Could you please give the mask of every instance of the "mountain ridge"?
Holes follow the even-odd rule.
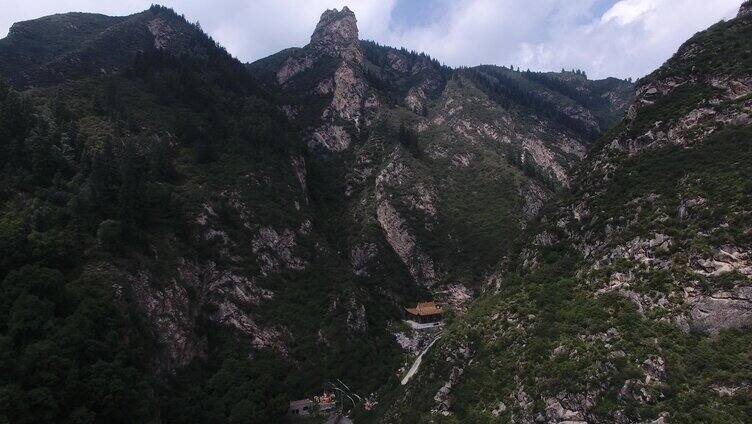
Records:
[[[747,1],[736,19],[717,24],[691,38],[664,66],[637,82],[636,97],[623,121],[600,137],[573,177],[572,190],[547,206],[508,263],[502,265],[485,295],[479,297],[466,315],[450,326],[409,387],[389,397],[389,406],[378,419],[391,422],[564,422],[744,422],[749,412],[747,348],[752,322],[748,312],[750,285],[748,262],[750,235],[748,192],[750,123],[749,78],[752,68],[745,64],[750,45]]]

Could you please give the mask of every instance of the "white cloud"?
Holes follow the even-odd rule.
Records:
[[[665,3],[665,0],[624,0],[617,3],[602,16],[601,23],[607,23],[613,20],[617,21],[620,25],[626,25],[644,17],[648,13],[656,9],[660,3]]]
[[[444,21],[426,27],[409,29],[399,34],[383,34],[384,38],[392,43],[427,52],[453,66],[485,63],[504,64],[539,70],[553,70],[579,68],[586,70],[591,77],[640,77],[650,72],[671,56],[682,43],[696,32],[706,28],[721,19],[734,16],[742,0],[620,0],[599,17],[592,13],[597,0],[458,0],[453,3]]]
[[[185,15],[191,21],[199,20],[203,28],[231,52],[243,60],[254,60],[288,47],[306,45],[321,13],[326,9],[347,5],[356,13],[362,38],[372,39],[381,43],[426,52],[452,66],[492,63],[544,70],[579,68],[586,70],[592,77],[639,77],[653,70],[669,57],[685,39],[721,19],[734,16],[742,0],[612,0],[615,4],[598,16],[592,11],[605,0],[441,0],[425,3],[436,10],[427,11],[432,18],[422,25],[416,26],[392,25],[391,15],[398,0],[271,0],[165,0],[164,4]],[[146,9],[153,0],[1,0],[3,13],[0,17],[0,35],[12,22],[65,11],[87,11],[121,15]]]

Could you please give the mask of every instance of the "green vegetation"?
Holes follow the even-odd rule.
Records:
[[[654,207],[642,212],[636,225],[619,240],[612,240],[615,244],[643,233],[646,226],[659,222],[657,230],[675,237],[676,241],[694,238],[698,232],[712,232],[712,238],[707,241],[714,245],[747,245],[752,239],[744,231],[752,222],[748,212],[752,207],[748,193],[752,171],[748,165],[752,159],[752,148],[749,141],[752,137],[752,131],[747,127],[729,127],[712,134],[703,142],[689,149],[673,146],[647,152],[635,157],[623,160],[620,164],[620,169],[609,182],[608,190],[592,199],[591,209],[599,216],[606,218],[592,224],[594,229],[601,229],[610,222],[620,222],[631,209],[637,208],[638,204],[627,204],[630,200],[644,198],[649,195],[658,196]],[[683,199],[703,198],[709,207],[694,212],[690,222],[681,222],[677,212]],[[668,218],[662,219],[656,215],[650,215],[651,211],[657,214],[666,213]],[[723,222],[729,225],[719,228],[714,228]],[[650,185],[643,184],[650,180]]]
[[[660,78],[673,77],[680,77],[691,74],[704,78],[711,78],[715,76],[728,75],[734,77],[747,75],[752,65],[752,57],[748,54],[752,44],[752,27],[751,20],[748,16],[743,18],[721,21],[704,31],[700,32],[685,42],[667,64],[655,72],[640,80],[641,84]]]
[[[749,281],[741,272],[705,278],[690,273],[691,258],[706,256],[718,245],[752,245],[751,129],[719,124],[689,147],[663,147],[632,156],[616,155],[598,172],[583,171],[572,189],[547,207],[542,222],[524,222],[525,195],[542,197],[562,191],[562,180],[526,156],[525,141],[567,171],[588,144],[616,119],[632,85],[618,80],[588,81],[583,72],[535,73],[490,66],[453,70],[423,54],[362,42],[365,66],[353,74],[369,83],[351,120],[330,113],[332,78],[344,59],[321,56],[283,85],[276,84],[276,70],[290,58],[306,59],[309,49],[289,49],[250,65],[242,65],[195,25],[165,7],[153,6],[145,12],[121,18],[69,13],[18,24],[0,44],[0,70],[10,81],[0,83],[0,423],[103,422],[280,422],[290,399],[309,397],[339,378],[360,394],[378,393],[380,409],[356,412],[358,421],[406,423],[507,421],[546,410],[546,401],[567,394],[587,403],[588,421],[651,421],[667,410],[676,422],[743,422],[752,412],[749,395],[720,396],[713,388],[749,385],[751,335],[743,331],[723,331],[715,339],[680,330],[667,310],[643,308],[639,296],[676,296],[689,283],[707,293]],[[425,253],[437,270],[436,291],[458,281],[481,296],[464,312],[450,312],[445,331],[406,390],[393,376],[406,359],[392,335],[404,304],[435,295],[411,277],[407,254],[390,245],[376,211],[386,200],[396,211],[408,254]],[[722,22],[689,42],[691,65],[674,59],[666,72],[739,75],[749,67],[748,21]],[[677,119],[719,93],[700,79],[640,109],[635,122],[619,124],[594,145],[599,153],[617,136],[637,137],[659,122]],[[593,252],[659,233],[673,240],[654,255],[671,266],[654,270],[620,254],[597,264]],[[331,152],[305,146],[313,131],[324,123],[344,128],[353,139],[345,152]],[[597,290],[617,272],[634,276],[628,296]],[[433,413],[439,389],[451,382],[451,416]],[[645,383],[646,367],[660,356],[666,377]],[[152,24],[173,29],[168,43],[154,39]],[[588,213],[569,219],[585,198]],[[688,199],[703,206],[679,213]],[[485,284],[495,269],[501,285]],[[714,60],[726,50],[736,62]],[[540,243],[543,229],[556,242]],[[719,107],[739,107],[732,100]]]
[[[286,366],[277,352],[259,351],[254,361],[248,361],[249,344],[237,344],[237,334],[210,322],[199,322],[197,338],[208,334],[206,361],[199,355],[188,367],[165,379],[156,336],[129,293],[129,273],[138,268],[150,270],[163,285],[173,279],[176,257],[200,257],[208,251],[205,243],[195,239],[190,216],[203,200],[195,186],[226,181],[233,168],[212,169],[212,161],[231,155],[274,166],[286,159],[290,131],[275,108],[268,103],[243,67],[202,34],[192,38],[200,45],[177,54],[145,50],[123,76],[87,78],[21,94],[0,82],[0,253],[0,371],[0,422],[152,422],[160,416],[170,422],[273,422],[286,411],[288,391],[283,382]],[[88,17],[66,16],[59,19],[75,19],[83,25]],[[157,8],[148,13],[168,14],[173,12]],[[160,260],[148,259],[153,251],[159,252]]]
[[[537,95],[534,89],[536,83],[542,83],[554,89],[561,90],[563,86],[569,88],[562,94],[566,95],[573,87],[567,85],[560,81],[535,73],[517,73],[493,66],[483,66],[476,68],[465,69],[465,75],[492,99],[503,107],[507,108],[512,104],[518,104],[528,109],[538,117],[552,121],[590,141],[595,140],[599,134],[599,129],[588,125],[580,119],[572,117],[562,111],[561,104],[549,100]],[[559,82],[555,85],[553,81]]]
[[[652,79],[675,77],[677,81],[692,81],[640,108],[634,120],[627,119],[598,139],[572,186],[542,212],[543,218],[513,244],[507,261],[500,266],[499,287],[476,300],[465,314],[453,320],[408,388],[384,392],[386,406],[364,417],[368,422],[441,423],[478,423],[554,420],[558,401],[565,410],[579,411],[588,422],[650,422],[662,416],[674,423],[746,423],[752,413],[752,403],[748,391],[752,367],[749,354],[752,338],[748,328],[722,330],[716,335],[701,333],[694,314],[706,314],[718,320],[725,319],[716,311],[701,309],[683,291],[693,289],[701,296],[748,286],[752,281],[740,271],[709,277],[697,271],[697,259],[711,257],[721,245],[750,249],[752,221],[750,196],[752,129],[719,119],[707,119],[679,145],[638,139],[649,130],[665,130],[666,125],[701,107],[738,113],[749,98],[714,101],[724,95],[710,80],[748,76],[749,17],[718,24],[692,38],[667,65],[641,82],[648,85]],[[509,99],[530,82],[557,88],[550,74],[527,75],[484,66],[486,73],[468,77],[490,95]],[[442,385],[449,384],[449,417],[437,413]],[[555,89],[581,105],[588,101],[563,87]],[[665,245],[651,246],[649,241],[659,233],[667,236]],[[611,147],[615,139],[622,145]]]
[[[508,408],[498,419],[503,422],[522,412],[513,398],[521,387],[532,399],[554,397],[561,393],[594,394],[593,419],[607,422],[615,419],[615,412],[620,411],[631,421],[655,420],[661,411],[671,411],[671,418],[681,422],[744,422],[752,411],[752,401],[744,394],[722,397],[709,390],[711,386],[745,384],[751,371],[747,350],[752,338],[748,332],[726,331],[714,340],[701,335],[684,334],[671,323],[653,323],[640,316],[631,302],[617,295],[594,297],[588,288],[572,274],[580,264],[569,251],[558,249],[543,251],[544,263],[532,274],[515,274],[505,277],[505,285],[499,293],[479,299],[462,318],[447,328],[443,339],[425,360],[429,372],[421,371],[406,398],[389,397],[386,401],[397,406],[388,412],[389,422],[496,423],[490,412],[502,401]],[[619,395],[627,380],[643,378],[642,363],[655,353],[665,358],[668,378],[665,384],[647,389],[662,393],[646,403]],[[442,417],[428,413],[435,403],[433,397],[450,373],[451,365],[445,359],[464,347],[472,351],[472,362],[462,364],[462,377],[452,389],[452,417]],[[365,415],[374,422],[387,419],[384,415]],[[543,405],[535,404],[535,411]]]

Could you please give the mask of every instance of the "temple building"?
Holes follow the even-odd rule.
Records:
[[[417,304],[415,308],[405,308],[406,319],[412,321],[422,324],[436,323],[441,321],[443,316],[443,310],[440,306],[433,302],[422,302]]]

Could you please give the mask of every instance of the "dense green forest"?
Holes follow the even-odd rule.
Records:
[[[29,94],[19,93],[0,81],[0,166],[2,170],[0,228],[0,421],[12,423],[69,422],[148,422],[160,419],[165,422],[269,422],[286,410],[286,398],[280,386],[282,368],[278,358],[258,351],[256,361],[244,361],[250,352],[234,343],[224,331],[206,322],[205,334],[216,334],[209,361],[198,360],[174,376],[155,374],[155,338],[138,312],[120,298],[118,272],[111,263],[127,268],[144,260],[151,244],[170,237],[190,252],[204,248],[189,236],[189,221],[185,215],[185,198],[178,189],[186,177],[179,164],[187,160],[203,167],[225,149],[247,155],[261,149],[273,156],[287,151],[282,120],[268,108],[248,72],[221,50],[214,56],[169,55],[155,50],[141,54],[123,77],[101,77]],[[147,118],[139,112],[145,106],[164,114]],[[239,120],[230,120],[236,110],[254,110]],[[205,36],[195,42],[214,44]]]

